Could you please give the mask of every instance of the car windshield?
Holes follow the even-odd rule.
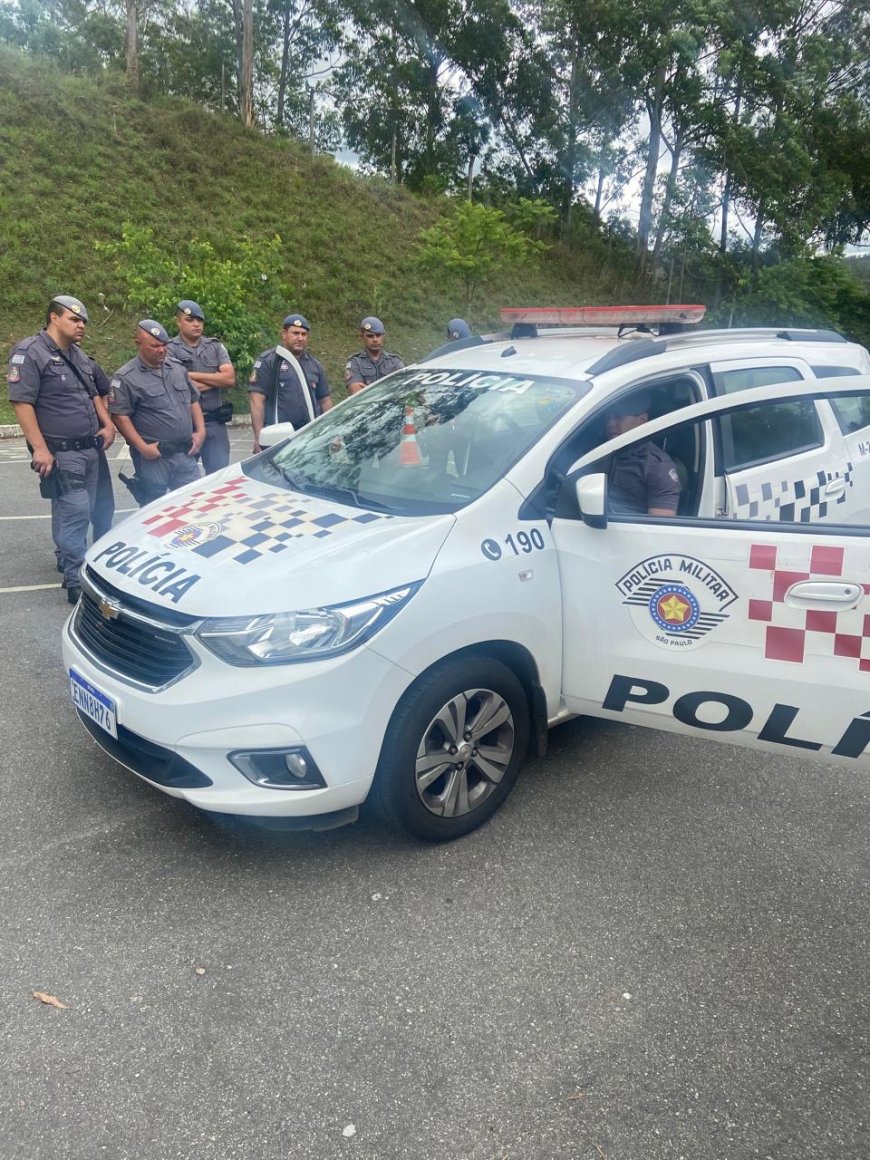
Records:
[[[357,394],[282,445],[244,464],[246,474],[270,484],[373,510],[408,515],[457,511],[487,491],[590,386],[585,383],[492,372],[409,368]]]

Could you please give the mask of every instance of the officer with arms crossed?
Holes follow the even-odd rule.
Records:
[[[146,318],[138,323],[134,339],[138,354],[112,376],[109,408],[117,426],[129,445],[136,475],[130,489],[141,506],[200,477],[197,456],[205,437],[204,421],[197,390],[191,382],[184,367],[174,359],[167,358],[168,334],[158,321]]]
[[[346,365],[344,377],[349,394],[356,394],[371,384],[404,367],[404,361],[397,355],[383,350],[385,331],[384,325],[381,320],[373,316],[368,316],[362,320],[360,327],[360,335],[364,348],[350,357]]]
[[[178,303],[176,318],[179,333],[168,344],[168,354],[183,364],[190,379],[200,392],[200,402],[206,426],[205,439],[201,449],[201,461],[206,474],[212,473],[228,465],[230,454],[229,439],[226,426],[232,416],[232,403],[225,400],[223,391],[236,386],[235,370],[225,346],[216,339],[203,336],[204,314],[199,304],[191,300],[183,300]]]
[[[677,513],[681,489],[680,478],[674,461],[652,441],[648,440],[614,454],[608,474],[608,507],[615,514],[645,514],[670,518]],[[606,427],[608,439],[613,439],[649,421],[650,398],[646,395],[633,395],[621,403],[615,403],[609,408]]]
[[[289,422],[297,430],[333,406],[326,374],[322,363],[307,351],[310,332],[310,325],[303,315],[290,313],[285,318],[281,330],[282,344],[264,351],[255,361],[249,380],[250,406],[254,440],[254,453],[260,452],[259,435],[264,425]],[[306,381],[303,387],[292,364],[293,359],[300,365]]]
[[[42,494],[51,498],[53,540],[69,603],[75,604],[80,594],[80,570],[86,550],[88,529],[96,499],[100,448],[111,446],[116,431],[96,384],[93,362],[79,348],[89,314],[79,299],[59,294],[48,305],[45,327],[36,335],[24,339],[11,352],[8,368],[9,397],[32,454],[31,466],[40,475]]]

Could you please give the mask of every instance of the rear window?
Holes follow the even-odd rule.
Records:
[[[842,433],[846,435],[862,430],[870,425],[870,394],[865,392],[857,395],[834,398],[829,400]]]
[[[796,454],[821,446],[824,442],[821,426],[814,402],[810,400],[797,400],[786,402],[756,405],[723,417],[721,426],[725,470],[733,471]]]

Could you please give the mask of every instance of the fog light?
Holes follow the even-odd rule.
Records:
[[[308,773],[308,765],[304,757],[298,751],[285,755],[285,763],[288,770],[291,775],[298,780],[306,780]]]
[[[311,756],[303,746],[290,749],[277,749],[246,751],[236,751],[228,754],[229,761],[252,783],[261,787],[289,790],[300,789],[324,788],[326,783]]]

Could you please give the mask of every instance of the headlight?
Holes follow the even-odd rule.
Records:
[[[302,611],[233,618],[214,618],[203,621],[196,633],[197,638],[208,648],[226,662],[238,666],[251,666],[261,664],[283,664],[332,657],[358,646],[377,632],[394,617],[420,587],[420,582],[351,603]]]

